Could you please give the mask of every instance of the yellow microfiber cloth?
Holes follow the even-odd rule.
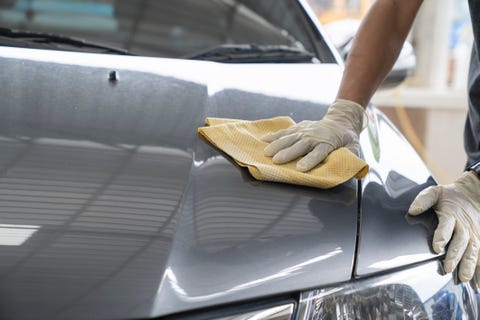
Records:
[[[207,118],[205,123],[209,126],[198,128],[198,133],[215,146],[233,158],[236,163],[243,167],[247,167],[252,176],[258,180],[278,182],[315,187],[325,189],[334,187],[345,182],[354,177],[360,179],[364,177],[368,171],[368,165],[349,150],[345,148],[341,148],[334,151],[319,165],[313,169],[304,173],[296,170],[296,161],[283,164],[274,164],[271,157],[265,156],[263,151],[267,144],[260,138],[268,133],[287,128],[296,123],[289,117],[277,117],[268,119],[253,121],[217,118]]]

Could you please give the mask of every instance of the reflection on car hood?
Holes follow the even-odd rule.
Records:
[[[354,180],[329,191],[281,184],[259,182],[197,136],[196,131],[207,116],[252,120],[287,115],[297,120],[321,118],[335,95],[341,74],[338,66],[305,64],[225,65],[211,62],[128,57],[9,48],[0,48],[0,97],[0,143],[1,147],[0,202],[1,232],[0,241],[0,318],[29,319],[100,319],[145,318],[296,291],[349,280],[352,274],[357,230],[357,185]]]
[[[124,318],[156,316],[230,302],[286,293],[350,279],[352,273],[357,221],[356,182],[351,182],[330,191],[254,181],[248,174],[197,136],[196,129],[203,124],[206,116],[252,119],[289,115],[296,120],[322,116],[333,97],[340,75],[340,69],[333,65],[226,65],[208,62],[113,56],[7,48],[0,48],[1,87],[0,134],[2,173],[0,177],[0,202],[4,243],[0,245],[1,260],[0,311],[5,318],[68,319]],[[116,80],[108,75],[116,70]]]

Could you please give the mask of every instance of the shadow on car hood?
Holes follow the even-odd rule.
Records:
[[[0,126],[0,208],[1,223],[0,250],[0,318],[29,319],[144,318],[291,292],[349,280],[352,276],[357,224],[357,185],[354,180],[329,191],[281,184],[258,182],[226,157],[197,137],[196,130],[207,116],[250,119],[287,115],[296,120],[321,118],[335,93],[342,72],[336,65],[227,65],[205,62],[44,51],[24,49],[0,48],[1,87]]]

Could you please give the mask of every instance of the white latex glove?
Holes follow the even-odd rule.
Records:
[[[448,242],[450,242],[446,255],[444,266],[445,271],[448,273],[452,272],[459,263],[459,270],[458,274],[459,280],[464,282],[472,279],[475,269],[477,274],[477,280],[480,280],[480,262],[478,258],[480,245],[480,180],[473,172],[466,172],[458,179],[454,183],[442,186],[433,186],[421,191],[409,208],[408,214],[417,215],[432,207],[435,211],[438,217],[439,222],[434,234],[432,246],[435,252],[439,253],[443,251]]]
[[[327,114],[321,120],[315,121],[303,121],[286,129],[275,132],[262,137],[262,140],[270,143],[264,150],[265,155],[273,157],[273,163],[284,163],[292,161],[299,157],[304,156],[297,164],[296,169],[303,172],[307,171],[313,168],[323,161],[330,152],[341,147],[346,147],[354,153],[358,155],[359,147],[358,137],[364,126],[364,111],[363,107],[356,103],[348,100],[338,99],[329,107]]]

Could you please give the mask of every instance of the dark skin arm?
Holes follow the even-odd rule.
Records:
[[[377,0],[372,6],[364,19],[354,40],[352,48],[348,56],[341,84],[337,95],[337,99],[344,99],[356,102],[365,108],[376,90],[392,68],[399,54],[423,0]]]
[[[354,40],[351,52],[348,57],[336,101],[330,105],[327,113],[322,120],[310,122],[302,122],[287,129],[272,133],[262,138],[269,145],[264,149],[265,155],[273,157],[273,163],[285,163],[301,157],[296,166],[297,170],[305,172],[320,164],[331,151],[343,147],[348,147],[353,153],[358,153],[358,136],[362,130],[364,110],[375,91],[391,69],[401,49],[421,4],[423,0],[377,0],[373,5],[364,19]]]

